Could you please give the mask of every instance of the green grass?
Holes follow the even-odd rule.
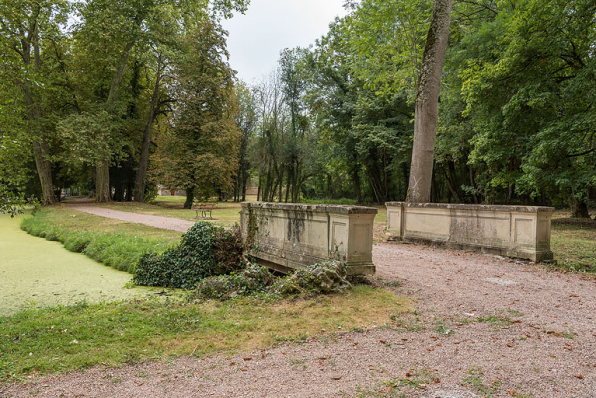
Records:
[[[596,273],[596,228],[591,228],[584,226],[553,224],[551,228],[551,248],[558,263],[557,266],[567,270],[578,271],[592,273]]]
[[[361,286],[343,294],[304,299],[296,298],[274,302],[252,299],[241,299],[225,302],[188,303],[184,302],[160,302],[156,300],[138,300],[130,302],[95,304],[80,303],[74,306],[23,311],[0,319],[0,383],[21,379],[30,374],[44,374],[82,369],[101,364],[115,366],[149,360],[158,360],[185,355],[201,357],[218,353],[226,354],[270,347],[276,343],[321,335],[321,329],[332,330],[365,327],[390,321],[390,315],[410,311],[412,302],[384,289]]]
[[[160,253],[180,242],[181,233],[154,228],[139,224],[128,223],[87,214],[61,207],[56,206],[43,209],[33,216],[23,220],[21,228],[32,235],[63,243],[68,250],[75,252],[81,252],[95,260],[122,271],[132,272],[142,254],[150,252]]]
[[[150,203],[122,202],[118,203],[114,202],[107,204],[95,204],[95,206],[140,214],[160,216],[175,218],[196,222],[202,220],[226,227],[234,226],[235,224],[239,224],[241,207],[240,203],[228,202],[219,202],[216,207],[212,212],[213,219],[197,219],[195,210],[187,209],[183,209],[184,197],[179,197],[163,196],[165,197],[158,197],[154,202]],[[182,200],[176,199],[182,198]]]

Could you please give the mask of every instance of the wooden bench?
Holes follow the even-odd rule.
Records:
[[[207,218],[207,213],[209,213],[209,219],[212,219],[212,212],[215,207],[216,207],[217,203],[199,203],[194,209],[196,212],[196,216],[195,218],[199,219],[199,212],[201,212],[201,218]]]

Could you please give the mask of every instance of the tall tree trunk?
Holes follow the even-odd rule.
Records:
[[[356,199],[357,203],[360,204],[362,203],[361,185],[360,183],[359,168],[356,162],[352,166],[351,170],[351,174],[352,180],[354,187],[354,192]]]
[[[184,205],[184,209],[191,209],[193,204],[194,198],[194,188],[187,188],[185,192],[186,192],[186,199]]]
[[[461,203],[461,201],[451,179],[451,178],[454,174],[449,175],[446,170],[445,168],[445,164],[443,162],[441,169],[446,181],[447,186],[449,191],[453,197],[456,203]]]
[[[414,141],[409,182],[409,202],[421,203],[430,201],[435,140],[438,120],[438,102],[441,76],[449,35],[449,29],[452,6],[452,0],[434,0],[430,26],[427,37],[419,82],[415,108]]]
[[[242,200],[243,202],[246,201],[246,193],[248,178],[248,173],[245,171],[243,171],[242,180],[242,191],[241,189],[242,195]]]
[[[37,172],[42,190],[42,200],[43,204],[53,204],[56,202],[56,198],[54,194],[52,178],[51,164],[48,159],[49,151],[47,141],[42,138],[33,142],[33,151]]]
[[[22,87],[27,111],[29,135],[32,139],[33,154],[42,191],[42,200],[43,204],[52,204],[56,203],[56,198],[54,193],[51,166],[49,159],[49,147],[46,135],[41,124],[41,120],[43,116],[43,112],[38,103],[34,100],[33,83],[26,77]],[[33,63],[34,72],[39,73],[41,69],[41,63],[39,43],[39,35],[36,27],[37,21],[31,25],[26,38],[24,32],[21,41],[22,51],[21,55],[24,64],[28,67]],[[31,52],[33,52],[33,60],[31,58]]]
[[[579,200],[574,196],[576,195],[572,195],[571,200],[571,208],[572,212],[571,217],[576,218],[590,218],[589,211],[587,204],[587,202],[583,200]]]
[[[107,202],[111,202],[111,192],[109,180],[109,160],[101,160],[96,166],[95,174],[96,174],[95,182],[96,188],[96,202],[100,203]]]
[[[143,136],[143,141],[140,155],[139,166],[136,176],[135,187],[135,192],[134,199],[138,202],[143,202],[145,197],[144,192],[148,166],[150,142],[151,142],[152,128],[155,118],[161,78],[161,61],[158,68],[156,80],[151,100],[149,113]]]
[[[114,106],[118,98],[119,90],[127,63],[134,45],[134,41],[130,41],[126,46],[121,56],[115,73],[113,77],[107,100],[105,104],[106,110],[109,112],[114,112]],[[103,159],[100,160],[96,166],[96,202],[100,203],[111,201],[109,177],[109,165],[110,155],[106,154]]]

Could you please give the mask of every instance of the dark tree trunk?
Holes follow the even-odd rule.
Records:
[[[51,164],[48,159],[49,153],[49,149],[46,140],[42,138],[42,139],[33,142],[33,151],[37,172],[42,190],[42,203],[47,205],[49,204],[53,204],[57,201],[54,192],[52,178]]]
[[[362,202],[361,186],[360,182],[359,169],[358,165],[356,163],[352,166],[351,170],[351,174],[352,180],[354,187],[354,193],[357,203],[361,204]]]
[[[156,79],[151,100],[149,113],[145,127],[139,163],[139,167],[137,172],[135,184],[135,201],[140,202],[144,202],[144,195],[145,185],[148,167],[150,142],[151,142],[152,128],[156,115],[157,110],[157,105],[159,94],[159,90],[161,79],[162,68],[161,59],[161,54],[159,59]]]
[[[194,188],[187,188],[185,192],[186,192],[186,200],[184,204],[184,209],[191,209],[193,205],[194,199]]]
[[[33,154],[42,191],[42,196],[41,200],[43,204],[53,204],[57,202],[54,194],[51,164],[49,160],[49,146],[45,132],[41,124],[41,120],[43,116],[43,112],[38,103],[34,99],[33,84],[27,77],[22,86],[25,103],[27,107],[27,114],[29,125],[29,134],[32,139]],[[39,37],[37,29],[37,19],[34,23],[31,24],[26,37],[24,31],[21,40],[22,53],[20,53],[24,64],[29,68],[33,61],[34,72],[39,72],[41,69],[41,61],[39,43]],[[31,56],[33,51],[33,60]]]
[[[443,65],[449,36],[449,30],[452,6],[452,0],[434,0],[430,26],[427,37],[418,86],[415,109],[414,140],[410,173],[408,202],[421,203],[430,201],[433,170],[434,152],[437,125],[438,121],[438,102]]]
[[[585,201],[581,201],[574,199],[572,202],[572,215],[570,215],[574,218],[590,218],[589,211],[587,204]]]
[[[133,185],[129,183],[127,186],[126,195],[125,201],[130,202],[133,200]]]
[[[107,202],[111,202],[111,192],[109,180],[109,164],[108,160],[101,160],[96,166],[95,174],[96,196],[96,202],[100,203]]]
[[[114,106],[118,98],[119,90],[125,70],[134,42],[129,42],[121,55],[115,74],[112,79],[110,90],[105,105],[107,112],[114,112]],[[109,155],[106,155],[106,157],[100,160],[96,166],[96,202],[110,202],[111,198],[109,172]]]

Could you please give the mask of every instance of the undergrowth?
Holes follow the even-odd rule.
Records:
[[[243,268],[242,257],[242,245],[238,230],[231,231],[206,222],[198,222],[183,235],[181,243],[177,246],[167,250],[162,254],[150,253],[142,256],[136,269],[133,281],[138,285],[172,287],[190,289],[203,279],[211,276],[227,274],[233,271]]]
[[[21,224],[21,229],[32,235],[63,243],[66,249],[73,252],[80,252],[97,261],[119,270],[132,273],[141,257],[148,253],[159,253],[163,252],[172,246],[176,240],[175,235],[163,233],[167,236],[145,236],[144,232],[153,230],[154,228],[143,226],[137,226],[119,229],[117,221],[109,223],[110,228],[93,228],[93,225],[101,224],[101,218],[89,215],[77,214],[61,209],[45,209],[36,213],[33,217],[25,218]],[[84,222],[79,222],[82,218]]]

